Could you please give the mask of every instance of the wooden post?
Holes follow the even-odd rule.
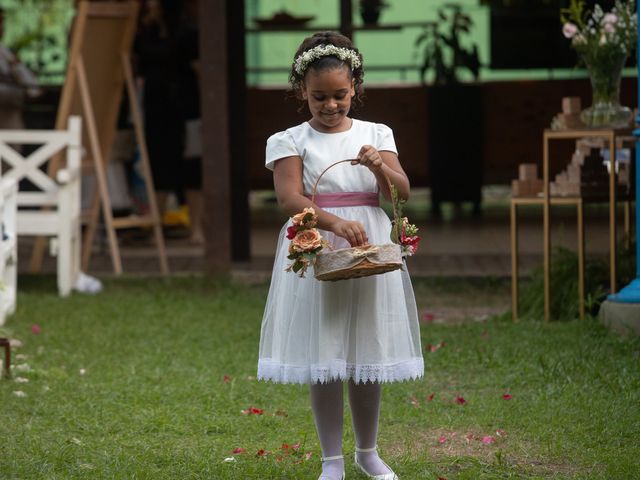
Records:
[[[609,214],[610,246],[610,293],[615,294],[617,290],[616,271],[616,243],[617,239],[616,230],[616,186],[617,182],[616,177],[616,144],[615,140],[616,136],[614,131],[610,131],[608,135],[610,173],[609,178]]]
[[[511,201],[510,217],[511,243],[511,274],[512,280],[512,320],[514,323],[518,321],[518,296],[519,292],[518,283],[518,274],[519,276],[518,267],[518,238],[517,215],[517,206],[513,199]]]
[[[550,206],[549,165],[549,140],[546,130],[543,136],[543,229],[544,244],[543,249],[544,299],[544,321],[549,323],[550,317],[550,264],[551,260],[550,221]]]
[[[344,35],[351,39],[353,38],[353,30],[352,7],[352,0],[340,0],[340,32]]]
[[[227,9],[225,0],[199,0],[201,79],[201,105],[203,129],[207,134],[203,136],[203,185],[204,199],[205,261],[207,271],[212,274],[228,274],[231,266],[231,207],[229,127],[229,104],[234,100],[228,98],[227,68],[228,64],[227,25]],[[243,224],[246,219],[238,219]],[[249,232],[245,230],[244,235],[248,236]]]
[[[248,201],[249,191],[248,184],[249,174],[249,167],[247,159],[247,118],[246,98],[247,94],[246,75],[246,54],[244,25],[245,21],[244,10],[244,1],[227,1],[228,48],[228,97],[233,108],[229,108],[230,155],[231,207],[231,219],[242,219],[242,221],[231,221],[231,256],[234,261],[248,261],[250,257],[250,237],[247,226],[250,221],[250,210]]]

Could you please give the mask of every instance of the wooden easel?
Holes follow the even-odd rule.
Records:
[[[95,174],[97,185],[86,220],[87,227],[83,238],[82,261],[83,271],[88,269],[94,236],[99,221],[101,206],[105,228],[108,236],[112,263],[116,274],[122,274],[122,263],[116,233],[118,228],[153,227],[162,274],[169,273],[159,213],[154,193],[154,188],[144,135],[142,117],[137,99],[130,59],[130,52],[135,32],[139,7],[137,2],[98,2],[80,1],[74,21],[68,67],[56,121],[56,129],[65,128],[69,115],[82,114],[85,123],[83,144],[88,146],[86,167],[91,168]],[[143,216],[133,215],[114,219],[107,185],[106,170],[112,144],[114,140],[123,88],[125,84],[143,169],[143,175],[151,213]],[[31,270],[40,270],[46,245],[43,239],[38,239],[34,247],[31,262]],[[53,158],[48,169],[53,174],[60,166],[60,158]]]

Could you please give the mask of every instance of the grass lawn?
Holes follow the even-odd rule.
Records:
[[[0,479],[317,479],[320,451],[310,411],[307,387],[266,384],[255,380],[260,320],[268,287],[231,285],[198,278],[108,280],[101,295],[57,299],[53,279],[22,278],[17,312],[0,331],[23,344],[14,350],[13,380],[0,380]],[[640,476],[640,341],[614,337],[593,320],[551,323],[527,321],[514,325],[505,317],[484,318],[463,322],[425,322],[422,331],[427,376],[421,381],[384,386],[379,444],[384,457],[403,479],[476,479],[545,478],[632,479]],[[482,304],[487,288],[473,282],[422,281],[415,282],[422,309],[429,305],[429,298],[448,294],[455,302],[457,292],[463,292],[462,301]],[[344,428],[348,478],[361,478],[352,465],[353,437],[350,427]]]

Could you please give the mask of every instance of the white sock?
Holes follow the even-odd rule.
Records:
[[[376,446],[381,394],[381,387],[380,383],[362,383],[356,384],[350,380],[348,387],[349,397],[349,401],[357,447],[363,449],[373,448]],[[356,461],[367,472],[372,475],[378,475],[387,474],[393,472],[382,462],[376,450],[369,452],[356,452]]]
[[[323,457],[330,457],[342,455],[343,406],[343,383],[339,381],[323,384],[311,384],[310,389],[311,404],[322,451]],[[344,458],[323,462],[321,480],[341,480],[344,469]]]

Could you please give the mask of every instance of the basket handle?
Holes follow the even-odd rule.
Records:
[[[317,187],[321,178],[328,170],[337,165],[342,163],[358,161],[357,159],[344,159],[346,160],[341,160],[334,163],[325,168],[320,174],[316,180],[312,189],[311,202],[314,203],[315,198],[317,191]],[[394,219],[395,225],[399,220],[399,214],[397,202],[392,201]],[[381,170],[381,171],[385,178],[390,192],[394,188],[388,176],[385,172]]]

